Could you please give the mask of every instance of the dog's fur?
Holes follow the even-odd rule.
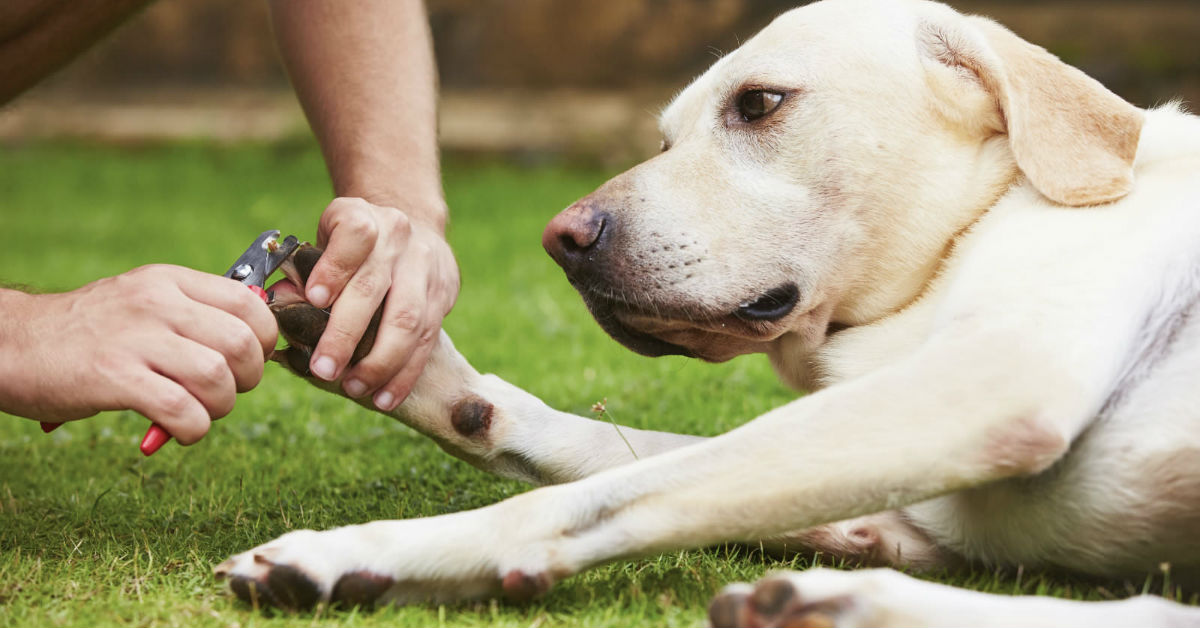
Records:
[[[417,389],[395,415],[463,459],[497,474],[552,485],[483,509],[428,519],[375,522],[320,532],[296,531],[222,563],[217,572],[283,606],[339,599],[392,601],[539,594],[557,579],[615,558],[732,540],[767,539],[877,564],[935,567],[967,562],[1061,569],[1094,576],[1138,577],[1169,561],[1174,581],[1200,580],[1200,158],[1200,120],[1170,106],[1144,112],[1123,101],[1091,79],[994,23],[921,0],[827,0],[785,14],[682,91],[662,115],[663,153],[617,177],[555,218],[544,241],[607,330],[635,350],[722,360],[745,352],[765,352],[785,382],[818,390],[714,439],[623,429],[640,462],[608,425],[555,411],[498,378],[475,373],[444,336]],[[1101,605],[987,596],[920,582],[884,569],[846,573],[815,570],[727,590],[713,606],[713,622],[749,624],[825,618],[840,625],[1128,624],[1200,621],[1197,611],[1149,597]],[[782,95],[776,109],[748,120],[739,100],[753,89]]]

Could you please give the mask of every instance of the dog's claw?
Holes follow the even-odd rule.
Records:
[[[235,564],[235,558],[230,558],[213,567],[213,576],[219,581],[223,580],[228,577]]]

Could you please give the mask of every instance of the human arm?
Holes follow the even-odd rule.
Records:
[[[0,104],[7,102],[65,65],[147,4],[151,0],[73,0],[69,3],[50,0],[4,0],[0,5]]]
[[[337,197],[324,212],[318,225],[318,242],[326,251],[307,283],[306,298],[317,306],[333,305],[330,322],[312,357],[311,370],[325,380],[343,379],[343,389],[354,398],[373,394],[376,406],[389,411],[403,400],[424,367],[445,315],[453,305],[459,288],[458,267],[444,238],[446,206],[442,196],[436,140],[436,81],[429,30],[421,1],[364,0],[352,6],[318,0],[273,0],[272,17],[281,52],[304,110],[320,143]],[[351,354],[380,303],[384,303],[384,313],[373,351],[360,362],[347,370]]]
[[[236,282],[218,276],[176,266],[144,266],[114,277],[104,278],[64,294],[32,294],[0,288],[0,411],[55,423],[84,418],[105,410],[133,409],[158,424],[185,445],[203,438],[211,421],[231,411],[237,393],[253,388],[261,379],[265,358],[274,348],[277,331],[274,318],[259,298]]]

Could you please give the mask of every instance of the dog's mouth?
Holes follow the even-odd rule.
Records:
[[[621,298],[599,287],[575,285],[599,325],[613,338],[631,350],[646,356],[680,355],[712,361],[722,361],[737,355],[759,349],[787,331],[786,320],[790,318],[800,301],[800,290],[795,283],[786,283],[758,294],[731,307],[682,306]]]
[[[789,282],[767,291],[754,299],[740,303],[732,315],[744,321],[765,322],[776,322],[784,318],[794,310],[799,301],[799,289],[797,285]]]
[[[634,310],[629,304],[602,294],[576,286],[593,316],[602,329],[618,342],[636,353],[650,357],[657,357],[669,355],[680,355],[688,357],[696,357],[687,347],[671,343],[638,329],[628,322],[629,313]]]

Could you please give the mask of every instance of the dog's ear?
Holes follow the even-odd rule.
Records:
[[[994,121],[1007,136],[1017,164],[1042,195],[1061,204],[1076,206],[1097,204],[1120,199],[1131,191],[1133,184],[1133,164],[1144,116],[1143,112],[1106,89],[1103,85],[1039,47],[1028,43],[1000,25],[984,18],[958,16],[950,23],[922,22],[918,32],[918,43],[923,53],[939,65],[953,70],[952,80],[972,82],[990,96],[990,111],[976,117]]]

